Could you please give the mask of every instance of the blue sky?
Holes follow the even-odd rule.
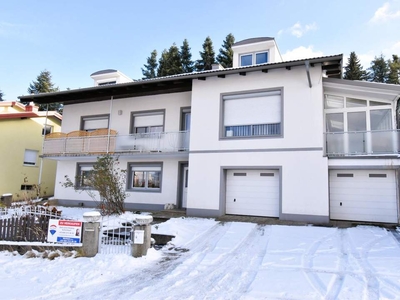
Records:
[[[35,1],[0,1],[0,89],[5,95],[5,100],[17,100],[18,96],[27,94],[27,88],[42,70],[47,69],[52,73],[54,83],[62,90],[93,86],[90,74],[96,71],[109,68],[117,69],[133,79],[142,78],[141,68],[154,48],[159,52],[175,43],[180,46],[187,37],[194,59],[198,59],[204,38],[210,35],[217,53],[226,35],[231,32],[238,41],[252,37],[266,36],[275,37],[284,60],[325,55],[344,54],[346,63],[349,52],[355,51],[366,69],[373,57],[382,53],[388,58],[393,54],[400,54],[400,0],[337,0],[333,1],[311,0],[255,0],[247,2],[233,0],[173,1],[135,1],[131,0],[109,1],[82,1],[78,0],[62,1],[47,0]]]

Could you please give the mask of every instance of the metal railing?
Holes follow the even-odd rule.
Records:
[[[400,141],[399,130],[383,130],[381,131],[346,132],[334,133],[325,133],[326,155],[330,157],[335,156],[351,156],[374,155],[378,155],[399,154],[400,147],[399,143]]]
[[[126,152],[137,152],[141,153],[158,152],[169,152],[188,151],[189,147],[190,133],[186,131],[181,131],[179,132],[172,132],[150,133],[123,135],[109,135],[74,137],[48,138],[44,140],[43,151],[43,155],[77,154],[88,153],[103,153]]]

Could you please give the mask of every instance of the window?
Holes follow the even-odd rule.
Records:
[[[132,126],[131,133],[159,133],[164,131],[164,111],[151,111],[147,112],[138,112],[132,113]]]
[[[89,189],[90,187],[89,177],[91,172],[93,171],[93,163],[78,163],[77,167],[76,178],[76,184],[75,182],[76,187],[83,189]]]
[[[222,97],[223,105],[223,137],[247,137],[280,136],[282,132],[282,105],[281,90],[277,90],[273,91],[270,91],[231,95],[226,95]]]
[[[116,81],[110,81],[106,82],[98,83],[98,86],[112,85],[116,84]]]
[[[266,63],[268,62],[268,53],[267,51],[265,52],[260,52],[244,54],[240,55],[240,66],[247,66]]]
[[[33,190],[33,185],[22,184],[20,190],[25,190],[23,191],[29,190]]]
[[[38,157],[38,151],[36,150],[30,150],[26,149],[25,152],[24,156],[24,160],[23,164],[25,165],[34,166],[36,165],[37,155]]]
[[[108,129],[109,127],[109,116],[108,114],[106,115],[84,116],[82,117],[81,122],[81,130],[89,131],[93,131],[97,129]]]
[[[129,183],[128,188],[135,191],[140,191],[159,192],[161,191],[162,163],[130,163],[129,166]]]
[[[42,130],[42,135],[46,135],[52,133],[53,131],[53,126],[49,125],[45,125]]]

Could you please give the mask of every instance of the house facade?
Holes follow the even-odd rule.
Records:
[[[56,162],[51,160],[41,160],[44,135],[53,132],[59,132],[61,128],[61,124],[62,116],[55,112],[39,112],[38,107],[31,104],[25,106],[18,102],[0,102],[0,129],[1,133],[0,154],[0,163],[2,172],[0,174],[0,195],[7,194],[13,194],[13,200],[23,200],[37,197],[37,191],[41,197],[50,196],[54,195],[54,190],[56,170]]]
[[[56,182],[63,181],[64,176],[83,178],[91,168],[99,153],[109,153],[119,157],[120,166],[127,170],[126,189],[129,194],[126,203],[127,209],[163,209],[165,204],[172,203],[187,210],[187,215],[213,217],[227,214],[274,217],[281,219],[325,223],[331,219],[398,223],[398,147],[396,124],[396,106],[400,93],[400,86],[341,80],[342,55],[336,55],[292,61],[283,61],[273,38],[257,38],[241,41],[233,45],[233,68],[226,69],[216,66],[213,70],[109,85],[103,85],[95,79],[95,87],[69,91],[20,97],[21,101],[34,101],[38,103],[64,102],[63,137],[44,141],[44,157],[58,162]],[[89,205],[93,203],[88,195],[64,188],[57,183],[55,197],[64,205]],[[102,82],[113,81],[118,72],[105,70],[93,74],[101,76]],[[85,189],[84,180],[76,184]]]

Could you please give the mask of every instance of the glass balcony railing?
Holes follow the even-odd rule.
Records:
[[[123,135],[114,134],[106,135],[97,135],[85,134],[72,136],[68,136],[68,134],[46,137],[44,141],[43,152],[44,156],[71,154],[79,155],[84,154],[121,153],[125,152],[140,153],[189,151],[190,132],[184,131],[179,132],[172,132],[150,133]]]
[[[351,156],[374,155],[378,155],[399,154],[400,145],[399,130],[386,130],[382,131],[351,132],[329,133],[325,133],[326,150],[326,154],[328,157],[341,156]]]

